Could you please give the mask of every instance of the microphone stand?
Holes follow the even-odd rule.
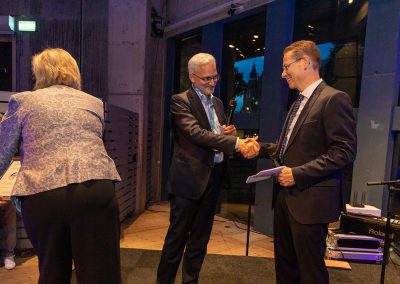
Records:
[[[383,261],[381,269],[381,273],[380,282],[382,284],[384,283],[385,275],[385,271],[388,260],[389,254],[390,237],[391,231],[390,221],[391,215],[391,203],[392,195],[394,191],[400,191],[400,180],[392,180],[390,181],[381,181],[367,182],[368,187],[369,186],[380,185],[388,185],[388,194],[389,192],[387,204],[386,221],[385,235],[384,242],[384,246]]]
[[[234,112],[237,105],[236,100],[230,100],[229,103],[229,108],[227,116],[227,125],[231,125],[232,123]]]
[[[251,183],[250,186],[250,188],[248,196],[248,211],[247,222],[247,226],[246,245],[246,254],[244,255],[248,256],[249,252],[250,231],[251,221],[251,217],[252,199],[252,193],[255,192],[255,183]]]

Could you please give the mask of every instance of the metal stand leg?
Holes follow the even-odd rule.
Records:
[[[248,199],[248,209],[247,226],[247,232],[246,249],[246,256],[248,256],[249,248],[250,231],[251,217],[251,210],[252,202],[251,195],[252,197],[252,192],[254,192],[255,183],[251,183],[250,185],[250,189]]]

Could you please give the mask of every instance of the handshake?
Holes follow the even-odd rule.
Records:
[[[255,157],[259,155],[260,148],[260,144],[257,141],[258,137],[253,138],[239,139],[238,147],[237,149],[245,158],[250,159]]]

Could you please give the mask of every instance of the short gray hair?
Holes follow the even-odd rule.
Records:
[[[197,72],[199,66],[205,65],[207,64],[214,63],[215,65],[215,59],[211,54],[205,53],[197,53],[199,54],[195,54],[193,57],[192,56],[188,62],[188,71],[190,74],[196,72]]]

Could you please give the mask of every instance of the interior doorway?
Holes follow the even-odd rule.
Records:
[[[16,53],[15,34],[0,34],[0,91],[11,92],[16,92]]]

